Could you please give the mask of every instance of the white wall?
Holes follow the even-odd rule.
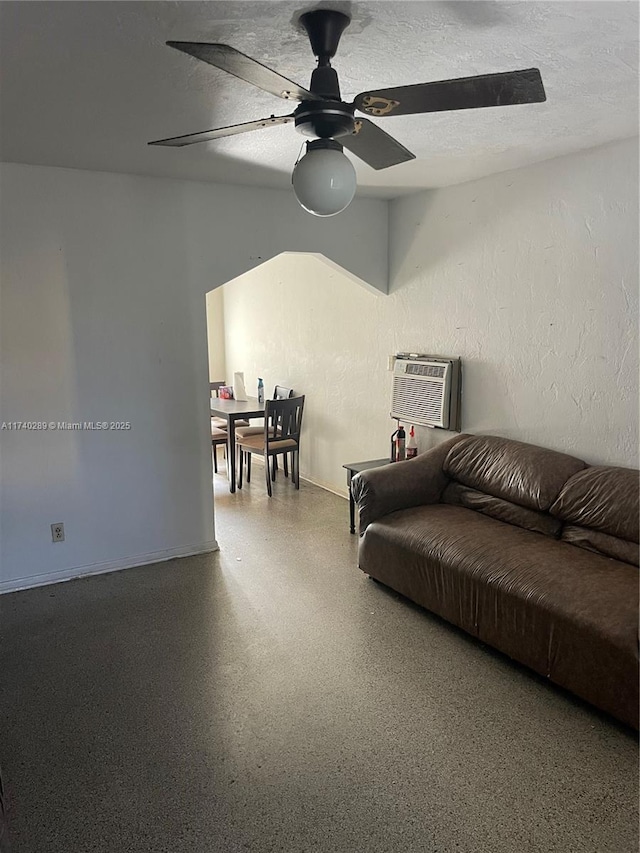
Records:
[[[131,422],[131,431],[0,431],[0,591],[216,547],[212,500],[205,292],[284,249],[324,253],[370,283],[387,285],[387,203],[373,200],[357,201],[344,215],[326,223],[301,212],[291,193],[72,170],[4,164],[1,173],[1,421],[52,422],[114,421]],[[52,544],[49,524],[64,522],[67,541]]]
[[[225,286],[226,375],[244,369],[249,390],[259,374],[268,388],[280,381],[308,394],[302,474],[338,490],[344,490],[343,462],[385,455],[390,432],[388,354],[405,348],[459,354],[465,359],[464,428],[473,431],[503,434],[574,452],[590,461],[636,466],[638,441],[637,399],[638,219],[637,139],[464,185],[395,201],[391,208],[391,294],[386,297],[354,285],[354,276],[384,286],[387,267],[387,204],[371,200],[357,201],[343,216],[324,222],[301,214],[290,193],[40,167],[2,165],[0,205],[1,421],[131,421],[130,432],[0,431],[0,590],[215,547],[211,494],[205,292],[282,250],[323,253],[355,274],[351,276],[312,257],[284,255]],[[51,544],[49,524],[64,521],[67,542]],[[420,433],[422,450],[444,434]]]
[[[340,492],[345,490],[344,462],[386,456],[392,425],[389,415],[390,375],[386,370],[388,354],[404,350],[463,356],[464,364],[463,427],[466,431],[502,435],[569,452],[591,462],[638,466],[638,139],[634,139],[439,191],[426,192],[392,202],[390,233],[391,269],[390,296],[373,295],[357,288],[342,275],[304,257],[280,257],[225,286],[226,355],[228,371],[244,370],[249,389],[257,375],[264,375],[268,391],[276,381],[307,394],[301,474]],[[447,436],[443,431],[419,430],[420,450]]]
[[[209,363],[209,377],[211,382],[220,381],[227,381],[226,368],[224,325],[224,287],[220,287],[206,294],[206,310]],[[232,382],[232,378],[229,378],[228,382]]]

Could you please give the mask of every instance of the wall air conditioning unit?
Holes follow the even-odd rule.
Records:
[[[433,356],[412,354],[397,354],[394,359],[393,374],[392,406],[391,417],[405,424],[410,424],[441,428],[454,431],[460,431],[461,373],[461,362],[459,358],[445,358]]]

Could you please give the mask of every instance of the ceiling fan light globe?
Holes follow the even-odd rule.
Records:
[[[349,205],[355,194],[357,184],[355,170],[350,160],[337,148],[308,148],[307,152],[298,162],[293,170],[292,181],[296,197],[301,206],[310,213],[323,217],[331,216],[341,212]]]

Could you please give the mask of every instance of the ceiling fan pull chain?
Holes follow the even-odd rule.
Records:
[[[304,141],[303,141],[295,162],[294,165],[294,169],[298,162],[300,161],[302,152],[306,144]]]

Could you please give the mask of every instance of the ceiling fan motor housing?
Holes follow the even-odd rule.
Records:
[[[296,129],[304,135],[324,139],[346,135],[354,132],[355,126],[353,107],[339,101],[303,101],[294,113]]]
[[[330,60],[336,53],[341,35],[350,22],[349,17],[338,11],[321,9],[301,15],[300,21],[308,34],[314,55],[318,57],[318,67],[313,71],[309,90],[321,100],[303,101],[294,113],[296,129],[304,135],[324,139],[345,135],[355,132],[354,107],[342,102],[337,74],[330,64]]]

